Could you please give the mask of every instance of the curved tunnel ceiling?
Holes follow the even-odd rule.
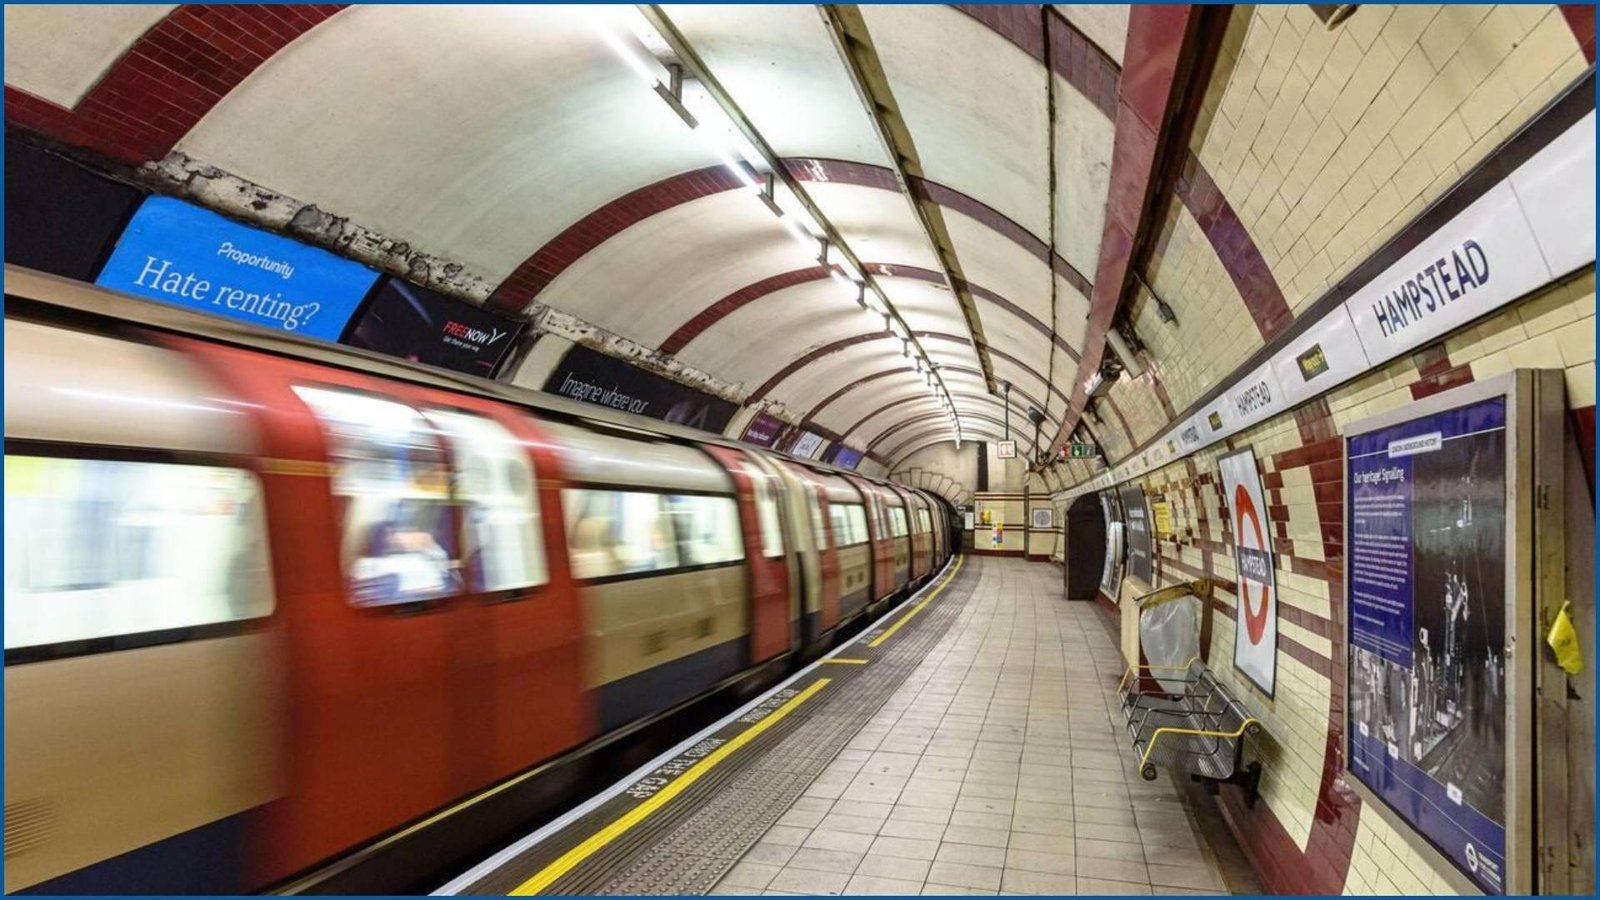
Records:
[[[126,162],[208,166],[457,265],[484,286],[477,299],[514,314],[547,307],[727,384],[740,399],[837,434],[890,465],[920,444],[956,435],[940,399],[947,396],[968,440],[1004,432],[1008,385],[1012,434],[1031,448],[1030,407],[1045,414],[1041,443],[1061,427],[1085,340],[1112,160],[1114,99],[1128,8],[1023,7],[1004,25],[984,8],[858,6],[856,43],[865,35],[903,130],[893,152],[841,45],[837,22],[814,6],[676,6],[635,10],[551,6],[143,7],[119,13],[44,6],[7,20],[7,119],[87,145]],[[809,204],[891,306],[913,352],[842,281],[838,250],[819,261],[712,147],[742,119],[779,160],[772,200],[782,209]],[[661,37],[673,30],[728,101],[691,82],[682,96],[703,127],[694,129],[637,74],[642,49],[645,65],[682,61]],[[1047,43],[1071,56],[1051,74],[1033,45]],[[182,76],[150,82],[139,74],[151,60]],[[916,172],[900,164],[912,147]],[[742,177],[763,175],[754,159]],[[121,132],[103,122],[122,115]]]

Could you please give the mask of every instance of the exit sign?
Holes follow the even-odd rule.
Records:
[[[1064,458],[1081,459],[1092,459],[1098,456],[1097,446],[1093,444],[1074,442],[1063,446],[1060,453]]]

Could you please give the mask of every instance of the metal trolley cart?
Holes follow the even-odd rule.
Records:
[[[1214,795],[1225,782],[1243,787],[1248,805],[1253,806],[1258,794],[1261,767],[1259,762],[1243,764],[1244,738],[1261,734],[1262,726],[1196,654],[1182,664],[1132,666],[1125,672],[1118,689],[1126,731],[1143,780],[1154,781],[1160,768],[1184,772],[1205,784]],[[1139,600],[1141,619],[1157,607],[1182,599],[1196,600],[1210,594],[1210,583],[1199,582],[1162,589]]]

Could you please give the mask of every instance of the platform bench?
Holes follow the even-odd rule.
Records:
[[[1184,666],[1133,666],[1125,674],[1118,689],[1128,740],[1143,780],[1155,781],[1159,767],[1187,773],[1215,795],[1223,783],[1241,785],[1252,808],[1259,792],[1260,762],[1242,765],[1245,735],[1259,735],[1263,727],[1197,657]]]

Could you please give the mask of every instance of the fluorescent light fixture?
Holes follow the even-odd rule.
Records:
[[[912,358],[911,347],[908,340],[902,339],[902,355],[909,359]]]
[[[664,79],[665,70],[614,10],[599,13],[591,21],[594,30],[602,41],[627,67],[652,88],[666,83]]]
[[[724,147],[708,136],[705,142],[722,165],[746,188],[759,193],[764,190],[764,183],[756,178],[744,164],[733,157]],[[697,133],[702,129],[696,129]]]
[[[862,273],[848,257],[840,253],[838,264],[850,278],[856,281],[864,281],[865,279]]]
[[[875,292],[868,291],[866,295],[866,306],[868,311],[876,315],[887,317],[887,312],[881,300]]]
[[[806,251],[811,258],[816,258],[820,247],[819,238],[813,235],[802,225],[786,214],[779,219],[783,226]]]
[[[891,319],[890,326],[890,330],[904,341],[908,340],[909,336],[905,327],[901,321],[897,319]]]

